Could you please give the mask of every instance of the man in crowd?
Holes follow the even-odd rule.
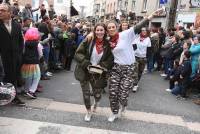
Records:
[[[51,20],[52,20],[54,16],[56,13],[53,6],[54,5],[50,5],[50,9],[48,11],[49,16]]]
[[[27,18],[31,18],[33,21],[33,12],[37,11],[38,9],[39,11],[39,8],[35,9],[32,9],[32,6],[30,4],[26,4],[24,9],[22,11],[22,17],[23,19]]]
[[[20,69],[20,62],[22,58],[23,44],[23,38],[20,25],[11,19],[11,15],[12,13],[10,5],[3,3],[1,4],[0,5],[0,42],[2,43],[0,46],[0,52],[5,75],[3,79],[4,82],[11,83],[16,87],[17,87],[17,80],[19,75]],[[21,101],[18,97],[18,95],[16,95],[15,99],[12,101],[16,104],[21,105],[25,105],[25,103]]]

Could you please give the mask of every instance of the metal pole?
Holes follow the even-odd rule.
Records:
[[[70,8],[69,17],[71,21],[71,11],[72,5],[72,3],[73,5],[72,0],[70,0]]]

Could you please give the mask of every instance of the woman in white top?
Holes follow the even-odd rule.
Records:
[[[146,63],[147,48],[150,47],[151,47],[151,41],[149,37],[149,31],[144,27],[143,27],[139,36],[134,40],[132,44],[136,45],[135,55],[137,63],[138,69],[137,71],[138,75],[138,83],[140,79],[144,70]],[[138,88],[138,85],[134,85],[133,91],[136,92]]]
[[[118,114],[120,106],[121,106],[121,112],[122,114],[125,110],[127,105],[129,92],[132,88],[134,79],[133,78],[134,71],[135,55],[132,44],[133,40],[136,38],[136,34],[140,33],[141,28],[145,25],[146,25],[149,20],[155,15],[163,11],[162,9],[159,9],[146,18],[141,22],[134,27],[132,27],[129,29],[118,33],[117,28],[117,24],[114,22],[110,22],[107,24],[107,28],[110,39],[109,41],[111,45],[113,56],[114,54],[114,65],[110,73],[109,91],[110,95],[109,97],[110,101],[110,105],[112,113],[112,114],[108,119],[109,122],[113,122],[115,119],[119,117],[119,114]]]

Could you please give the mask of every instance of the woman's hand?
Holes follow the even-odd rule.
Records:
[[[158,9],[152,13],[152,14],[147,17],[150,21],[154,16],[158,16],[162,13],[164,12],[164,8],[160,8]]]

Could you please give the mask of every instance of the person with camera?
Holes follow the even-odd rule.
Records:
[[[101,98],[102,89],[107,86],[106,71],[112,68],[114,59],[111,50],[110,45],[106,38],[106,28],[105,24],[101,23],[99,23],[95,26],[94,30],[94,34],[93,32],[94,37],[91,41],[87,39],[82,42],[77,49],[74,57],[77,62],[77,65],[75,69],[75,78],[80,81],[81,86],[83,95],[84,103],[87,110],[87,114],[85,116],[85,121],[90,121],[92,116],[92,112],[95,112],[99,102]],[[89,84],[91,85],[93,93],[94,99],[93,110],[91,110],[90,93],[90,88]]]

